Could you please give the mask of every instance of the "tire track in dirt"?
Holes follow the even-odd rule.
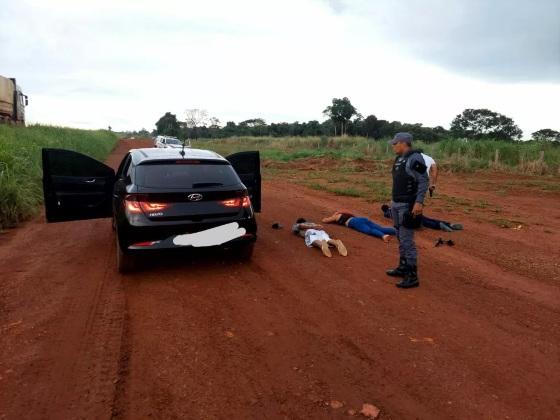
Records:
[[[115,281],[114,275],[115,265],[110,263],[116,252],[114,248],[108,247],[107,251],[106,268],[92,301],[78,359],[77,375],[72,386],[80,397],[79,405],[81,412],[73,408],[68,412],[68,417],[87,418],[107,418],[111,416],[116,389],[123,369],[120,362],[125,359],[122,353],[125,328],[126,305],[122,285],[119,281]]]
[[[0,418],[109,418],[117,377],[126,308],[122,284],[115,276],[114,251],[110,245],[112,234],[108,220],[100,220],[53,224],[47,224],[40,218],[0,237],[0,271],[2,279],[0,299],[0,325],[15,325],[11,334],[1,335],[2,356],[0,362]]]
[[[129,370],[131,352],[132,352],[130,340],[128,310],[125,314],[120,346],[120,357],[118,362],[117,377],[115,380],[115,389],[111,409],[111,418],[116,419],[120,419],[124,417],[125,413],[125,392],[130,371]]]

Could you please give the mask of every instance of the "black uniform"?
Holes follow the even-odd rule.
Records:
[[[412,217],[411,211],[415,203],[423,204],[426,193],[428,189],[429,181],[424,160],[420,152],[411,150],[404,155],[396,157],[392,170],[393,182],[393,188],[392,193],[393,199],[391,211],[399,243],[400,262],[398,268],[387,272],[390,275],[406,278],[396,286],[404,287],[408,284],[418,285],[417,274],[417,252],[414,237],[414,229],[420,225],[421,219]]]

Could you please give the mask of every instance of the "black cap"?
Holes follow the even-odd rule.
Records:
[[[398,143],[405,143],[409,145],[413,144],[412,143],[413,137],[410,133],[406,132],[400,132],[395,134],[394,138],[389,141],[390,145],[394,145]]]

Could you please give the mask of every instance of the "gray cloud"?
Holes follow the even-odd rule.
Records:
[[[465,107],[487,107],[513,117],[527,133],[547,126],[558,130],[555,104],[560,94],[560,83],[480,83],[490,79],[504,82],[557,80],[558,45],[553,35],[557,30],[556,6],[551,2],[533,4],[488,0],[490,6],[480,0],[289,0],[278,2],[215,0],[163,0],[157,3],[133,0],[82,2],[67,0],[20,0],[0,6],[0,74],[16,77],[31,101],[27,111],[29,121],[88,127],[140,128],[149,126],[168,110],[180,115],[185,108],[204,107],[223,121],[262,117],[269,121],[321,119],[321,111],[333,96],[349,96],[364,114],[373,112],[390,119],[421,122],[427,125],[444,125]],[[421,60],[469,75],[472,79],[422,65]],[[401,93],[407,93],[406,104],[399,100]],[[292,100],[296,91],[299,101]]]
[[[346,6],[346,2],[343,0],[323,0],[326,1],[329,5],[336,13],[340,13],[344,12],[347,8]]]
[[[401,0],[397,2],[389,0],[379,0],[374,3],[364,0],[325,0],[339,15],[354,15],[365,19],[371,30],[382,34],[389,42],[420,59],[452,70],[462,74],[499,82],[560,82],[560,0]]]

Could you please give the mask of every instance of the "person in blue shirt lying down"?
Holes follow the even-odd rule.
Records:
[[[463,226],[460,224],[452,223],[445,221],[440,220],[427,217],[428,216],[423,215],[422,220],[422,226],[432,229],[437,230],[442,230],[448,232],[452,232],[456,230],[463,230]],[[386,204],[381,205],[381,209],[385,218],[392,219],[391,208]]]
[[[379,238],[388,243],[396,234],[396,230],[392,227],[384,227],[377,224],[365,217],[358,217],[349,212],[343,211],[337,211],[332,215],[321,220],[324,223],[334,223],[345,226],[365,234]]]

